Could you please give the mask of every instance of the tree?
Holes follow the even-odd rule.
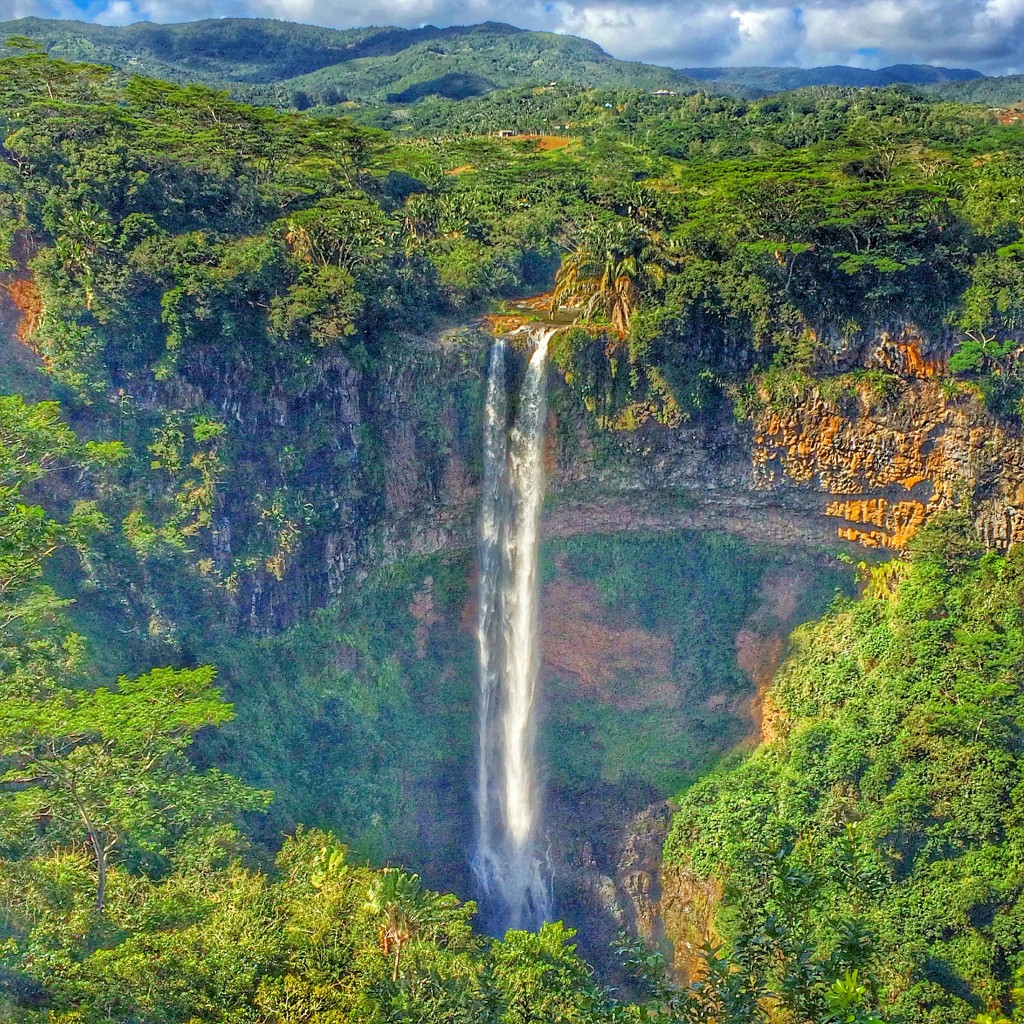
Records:
[[[565,257],[557,273],[553,300],[555,307],[578,306],[582,317],[588,319],[597,314],[603,315],[620,335],[625,335],[631,317],[645,289],[662,284],[666,275],[665,266],[649,235],[621,222],[608,226],[601,226],[590,230],[576,248]]]
[[[60,406],[55,402],[27,403],[19,396],[0,396],[0,677],[0,694],[26,693],[46,678],[62,675],[80,645],[80,639],[69,633],[61,612],[68,602],[59,599],[50,587],[39,582],[47,559],[64,545],[85,553],[92,538],[107,528],[107,520],[93,500],[77,500],[62,520],[52,515],[42,505],[26,502],[25,491],[44,489],[54,480],[73,472],[83,481],[91,473],[118,462],[125,456],[124,446],[117,442],[81,442],[70,427],[60,419]]]
[[[571,941],[576,932],[557,922],[544,924],[538,933],[510,930],[501,941],[492,944],[487,960],[487,980],[504,1010],[500,1018],[503,1024],[593,1024],[610,1018],[611,1002],[593,981],[591,969],[576,953],[576,947]]]
[[[365,909],[379,921],[379,937],[381,949],[385,956],[393,955],[392,982],[398,982],[401,956],[405,946],[421,936],[432,937],[443,918],[445,910],[457,906],[457,900],[424,890],[418,875],[405,872],[397,868],[385,868],[376,875],[371,883],[365,903]]]
[[[101,249],[112,241],[114,233],[106,213],[93,203],[87,203],[66,213],[63,229],[54,248],[68,270],[77,272],[81,277],[85,310],[92,310],[95,298],[96,261]]]
[[[108,871],[114,851],[131,849],[139,858],[163,853],[182,834],[221,823],[242,809],[262,809],[269,797],[216,770],[198,772],[184,754],[199,729],[231,720],[231,708],[212,686],[212,667],[187,670],[155,669],[136,679],[120,678],[117,689],[82,691],[59,688],[44,697],[9,697],[0,708],[0,754],[6,769],[0,777],[0,790],[6,810],[14,820],[31,824],[56,846],[65,845],[84,835],[96,863],[96,909],[101,912],[106,904]]]

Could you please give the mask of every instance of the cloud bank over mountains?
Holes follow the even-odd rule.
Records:
[[[762,0],[376,0],[371,5],[364,0],[0,0],[0,19],[34,15],[121,24],[142,20],[169,22],[214,17],[270,17],[341,28],[371,24],[404,26],[470,24],[488,20],[503,21],[525,28],[569,33],[593,39],[614,56],[675,66],[852,64],[872,68],[894,63],[924,63],[975,68],[990,74],[1024,73],[1024,0],[808,0],[798,5]]]

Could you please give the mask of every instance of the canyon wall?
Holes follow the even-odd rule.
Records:
[[[586,457],[559,461],[554,490],[556,498],[546,526],[552,535],[620,529],[716,528],[773,544],[799,544],[833,550],[843,542],[900,553],[929,516],[957,505],[971,506],[980,535],[990,546],[1004,548],[1024,535],[1024,441],[1020,429],[995,419],[968,385],[942,376],[950,345],[948,337],[930,341],[909,324],[876,331],[855,346],[826,347],[816,373],[823,381],[796,380],[788,394],[772,396],[760,389],[758,409],[747,422],[737,423],[728,410],[720,410],[716,419],[688,422],[671,429],[647,422],[637,432],[606,439],[600,460],[583,440],[574,447]]]
[[[955,504],[971,504],[981,536],[992,546],[1003,548],[1024,535],[1024,440],[1019,429],[996,420],[969,389],[942,376],[950,339],[928,339],[909,325],[894,325],[849,344],[828,341],[818,368],[824,381],[799,381],[782,397],[762,391],[754,415],[740,422],[726,406],[670,428],[649,420],[631,431],[602,431],[555,370],[552,374],[547,459],[551,488],[542,528],[549,539],[618,532],[699,530],[732,533],[762,544],[811,551],[832,563],[837,549],[901,552],[928,517]],[[240,626],[261,631],[286,626],[383,565],[439,551],[473,548],[481,466],[478,446],[488,334],[480,328],[459,328],[399,339],[368,367],[338,350],[314,357],[300,378],[274,379],[257,389],[245,371],[211,346],[163,382],[141,377],[120,380],[143,412],[213,410],[231,431],[236,458],[219,482],[211,528],[194,543],[226,572],[245,547],[256,523],[252,496],[269,486],[296,491],[315,509],[311,524],[277,562],[257,563],[231,600]],[[704,940],[713,937],[717,884],[660,864],[668,813],[657,792],[634,790],[624,805],[621,786],[594,792],[595,804],[608,803],[602,821],[625,814],[626,825],[606,828],[603,848],[582,827],[559,843],[577,903],[592,905],[611,930],[625,925],[654,940],[671,939],[677,969],[685,976]],[[607,703],[622,713],[663,700],[677,682],[666,640],[635,625],[613,632],[592,590],[555,581],[547,586],[546,673],[568,679],[582,701]],[[34,372],[33,333],[45,308],[30,278],[23,274],[0,279],[0,365],[15,383]],[[751,622],[734,637],[737,663],[757,687],[753,716],[784,649],[791,616],[780,614],[774,632]],[[618,678],[643,674],[651,685],[637,695],[615,689]],[[278,459],[292,449],[303,453],[302,466],[286,476]],[[413,613],[427,637],[434,620],[427,604]],[[579,809],[554,805],[566,822]]]
[[[989,546],[1004,548],[1024,534],[1024,443],[1021,432],[990,415],[971,387],[942,376],[949,347],[944,338],[932,343],[905,324],[891,331],[882,331],[857,355],[859,368],[886,371],[887,377],[852,382],[848,392],[827,402],[820,388],[810,388],[787,408],[762,412],[755,421],[751,447],[755,489],[771,492],[795,487],[821,496],[820,514],[835,522],[835,537],[868,547],[902,551],[918,528],[933,514],[961,503],[972,507],[980,535]],[[836,363],[848,362],[848,356],[836,355]]]
[[[1019,430],[996,421],[970,391],[941,377],[951,339],[929,339],[911,325],[895,324],[850,341],[825,338],[816,369],[824,384],[807,379],[781,398],[760,394],[760,411],[741,423],[726,406],[670,428],[649,420],[632,431],[598,431],[591,416],[553,369],[548,464],[551,481],[543,529],[548,537],[620,531],[697,529],[729,532],[773,545],[796,545],[829,554],[845,544],[900,552],[930,514],[969,500],[982,536],[991,546],[1004,547],[1024,532],[1024,443]],[[115,381],[144,409],[214,410],[234,435],[234,447],[249,456],[229,466],[219,486],[209,535],[195,540],[226,574],[246,551],[246,539],[261,523],[251,497],[263,487],[299,493],[313,511],[294,544],[251,565],[234,600],[240,622],[251,628],[280,628],[385,563],[474,543],[484,356],[489,338],[484,328],[459,328],[396,340],[367,367],[336,350],[319,352],[302,373],[254,386],[245,366],[212,346],[189,357],[168,380],[130,379]],[[24,272],[0,280],[0,325],[9,364],[31,360],[33,333],[43,312],[40,295]],[[275,460],[281,451],[299,452],[302,465],[286,474]]]

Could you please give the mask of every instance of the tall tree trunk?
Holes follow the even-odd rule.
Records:
[[[396,949],[392,977],[392,981],[397,983],[398,977],[400,959],[403,943],[401,940],[397,940],[395,945]]]
[[[105,904],[108,858],[112,845],[108,845],[106,837],[96,830],[83,802],[78,795],[77,788],[72,781],[69,791],[85,827],[96,858],[97,868],[97,890],[95,904],[95,910],[102,912]]]
[[[95,903],[95,910],[102,912],[105,906],[107,874],[107,864],[108,852],[103,838],[95,830],[89,829],[89,836],[97,862],[97,889]]]

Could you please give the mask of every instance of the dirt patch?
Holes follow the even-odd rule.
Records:
[[[542,644],[543,667],[545,671],[574,682],[581,696],[598,699],[624,711],[677,703],[678,685],[673,678],[673,646],[670,638],[621,622],[610,622],[596,586],[560,578],[544,587],[541,600]]]
[[[567,147],[571,144],[572,139],[564,136],[546,135],[526,135],[521,137],[536,142],[536,147],[538,151],[545,152],[556,151]]]
[[[786,653],[789,635],[796,624],[800,604],[812,581],[809,571],[802,568],[789,567],[765,576],[758,589],[758,602],[756,608],[735,636],[734,642],[738,667],[749,677],[756,687],[756,694],[750,708],[755,740],[765,739],[773,731],[767,720],[770,716],[766,702],[766,694]]]
[[[19,318],[16,333],[17,339],[26,345],[41,321],[44,309],[42,298],[38,288],[33,280],[19,277],[5,282],[0,282],[0,287],[9,299],[10,303],[17,312]]]

